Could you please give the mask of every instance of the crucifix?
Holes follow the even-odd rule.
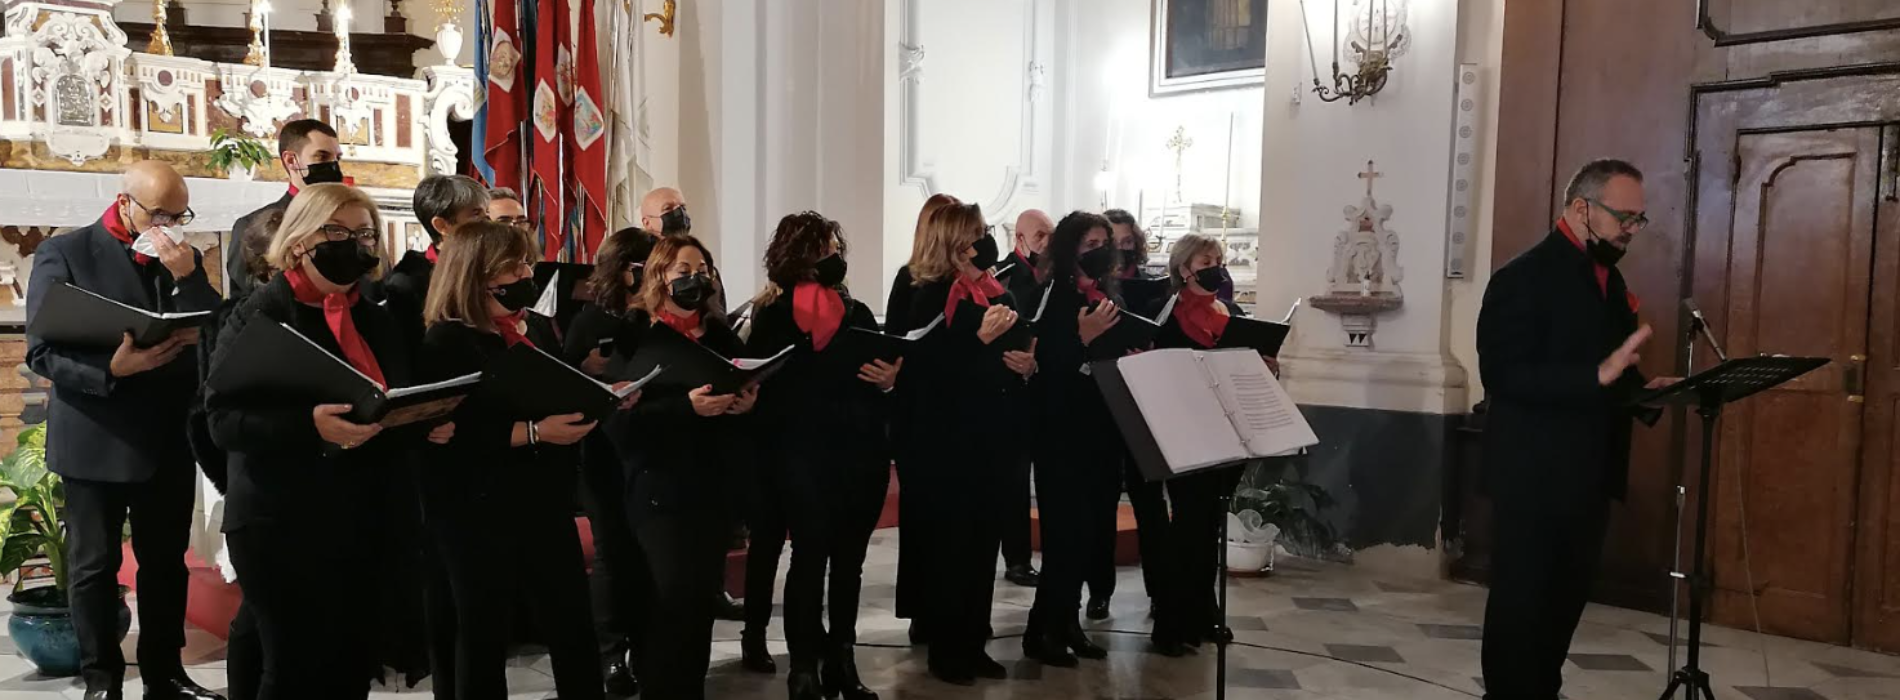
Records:
[[[1374,161],[1369,159],[1366,170],[1357,174],[1358,179],[1366,180],[1366,196],[1369,201],[1373,196],[1374,179],[1383,176],[1383,173],[1379,172],[1374,169]]]
[[[1182,165],[1184,152],[1194,144],[1193,140],[1186,136],[1184,126],[1178,126],[1171,138],[1163,145],[1175,153],[1175,198],[1177,202],[1184,200],[1182,189]]]

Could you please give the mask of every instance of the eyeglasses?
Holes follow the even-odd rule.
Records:
[[[531,220],[525,216],[519,217],[500,217],[491,219],[492,221],[514,227],[526,229],[531,227]]]
[[[188,224],[195,219],[195,214],[188,206],[182,213],[174,213],[148,207],[127,194],[127,199],[141,210],[145,212],[155,225],[163,226],[172,225],[182,226]]]
[[[326,224],[317,230],[324,235],[328,241],[335,242],[350,240],[367,243],[377,241],[380,232],[374,227],[367,227],[359,229],[352,229],[345,226],[330,224]]]
[[[1644,212],[1627,212],[1612,208],[1595,199],[1585,199],[1585,201],[1604,210],[1613,216],[1623,230],[1634,233],[1642,231],[1649,224],[1649,220]]]

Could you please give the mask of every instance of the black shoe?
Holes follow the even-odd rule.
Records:
[[[964,686],[975,686],[976,679],[974,675],[965,664],[934,656],[929,660],[928,667],[929,673],[939,680],[953,685]]]
[[[122,692],[119,688],[101,689],[97,689],[89,688],[83,696],[84,700],[122,700]]]
[[[609,695],[626,698],[638,695],[640,690],[638,682],[625,658],[621,657],[616,659],[609,664],[605,670],[605,690]]]
[[[821,676],[824,697],[831,698],[842,696],[842,700],[878,700],[878,695],[863,684],[856,667],[853,649],[849,644],[836,649],[825,661]]]
[[[986,651],[979,651],[971,663],[972,674],[979,678],[995,680],[1007,680],[1009,676],[1007,668],[988,655]]]
[[[1063,640],[1076,657],[1095,660],[1105,659],[1107,655],[1106,649],[1094,643],[1084,632],[1079,624],[1074,624],[1069,629]]]
[[[912,619],[909,626],[908,634],[911,645],[916,646],[928,645],[930,637],[927,624],[921,619]]]
[[[821,687],[817,674],[809,670],[793,670],[788,677],[788,694],[789,700],[824,700],[826,693]]]
[[[721,620],[742,622],[746,619],[744,606],[722,590],[715,602],[715,618]]]
[[[1170,658],[1179,658],[1196,653],[1193,647],[1181,640],[1158,636],[1152,640],[1155,652]]]
[[[181,677],[170,679],[146,679],[144,700],[226,700],[222,696],[198,685],[187,677]]]
[[[755,673],[771,675],[776,673],[777,669],[775,661],[767,648],[763,633],[743,632],[742,637],[742,668]]]
[[[1077,657],[1070,653],[1065,637],[1062,635],[1043,632],[1032,635],[1026,634],[1023,641],[1024,657],[1035,659],[1048,666],[1071,668],[1078,666]]]
[[[1095,621],[1107,620],[1109,616],[1109,601],[1105,598],[1091,598],[1087,606],[1086,614],[1088,619]]]
[[[1038,587],[1040,579],[1040,575],[1038,571],[1028,564],[1021,564],[1007,567],[1004,578],[1009,582],[1022,587]]]

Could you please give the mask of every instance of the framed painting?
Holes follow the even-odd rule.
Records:
[[[1150,96],[1188,92],[1263,86],[1266,43],[1266,0],[1152,0],[1151,79]]]

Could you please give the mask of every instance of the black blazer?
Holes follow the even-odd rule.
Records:
[[[1114,424],[1099,389],[1085,368],[1091,361],[1113,359],[1083,344],[1079,335],[1078,314],[1090,305],[1071,276],[1055,275],[1043,319],[1036,326],[1036,347],[1037,371],[1030,385],[1036,404],[1036,413],[1043,430],[1055,432],[1060,438],[1104,430],[1113,430]],[[1119,303],[1120,299],[1111,297],[1110,301]]]
[[[888,456],[885,421],[889,408],[888,397],[878,388],[858,378],[859,364],[844,360],[836,352],[813,350],[811,334],[799,329],[794,318],[792,296],[788,291],[766,306],[756,310],[748,343],[748,356],[765,358],[791,345],[796,348],[785,366],[761,391],[756,411],[760,425],[772,434],[780,449],[804,449],[812,441],[849,441],[879,455]],[[860,301],[846,297],[846,313],[838,332],[840,336],[852,328],[879,330],[871,309]]]
[[[1011,266],[1001,279],[1016,301],[1024,307],[1022,314],[1025,319],[1034,315],[1036,307],[1041,299],[1045,283],[1038,279],[1033,266],[1018,253],[1012,251],[1002,264]]]
[[[499,505],[517,504],[572,511],[577,459],[576,447],[547,444],[511,446],[511,435],[516,420],[479,390],[458,406],[451,419],[455,424],[454,436],[446,446],[426,445],[422,478],[426,510],[442,511],[473,506],[482,510],[493,510]],[[419,357],[417,372],[419,382],[433,382],[481,371],[508,348],[500,334],[484,332],[456,322],[440,322],[429,326]]]
[[[423,311],[435,267],[434,263],[429,261],[424,253],[408,250],[378,286],[378,292],[404,329],[405,337],[412,347],[420,347],[424,334]]]
[[[1610,388],[1598,384],[1598,366],[1640,326],[1630,306],[1624,281],[1615,267],[1609,270],[1607,293],[1596,281],[1593,261],[1562,232],[1554,230],[1546,239],[1494,272],[1483,299],[1477,338],[1481,377],[1491,406],[1485,431],[1485,484],[1490,495],[1504,505],[1535,510],[1573,513],[1625,495],[1633,411],[1623,404],[1646,384],[1642,374],[1632,367]]]
[[[903,265],[895,275],[888,295],[884,322],[885,332],[902,335],[929,321],[933,316],[920,320],[911,320],[912,305],[915,289],[908,265]]]
[[[237,219],[233,225],[226,254],[224,278],[227,282],[230,298],[241,299],[254,291],[257,286],[247,265],[244,253],[246,239],[251,236],[268,236],[272,233],[262,229],[272,214],[285,211],[294,198],[288,190],[279,199]]]
[[[114,349],[78,348],[50,344],[28,335],[27,362],[31,370],[52,382],[48,411],[48,467],[67,478],[126,483],[147,481],[160,469],[190,469],[192,462],[186,436],[186,415],[196,393],[197,359],[194,352],[183,352],[168,366],[125,378],[111,378],[109,368]],[[197,251],[198,270],[178,281],[156,259],[140,270],[126,245],[111,236],[101,222],[47,240],[37,249],[28,287],[27,316],[29,328],[49,289],[66,282],[120,302],[147,310],[167,312],[211,311],[222,299],[210,285]]]
[[[626,476],[629,517],[635,526],[657,514],[687,514],[696,517],[723,518],[735,476],[750,466],[750,415],[699,416],[693,409],[686,388],[656,384],[644,388],[640,401],[630,410],[615,412],[604,424]],[[730,359],[743,356],[744,344],[730,328],[713,316],[702,316],[705,333],[700,339],[704,346]],[[633,354],[652,325],[645,311],[629,311],[615,341],[616,356]],[[765,385],[760,393],[773,390]]]
[[[366,499],[345,494],[362,494],[365,485],[393,477],[395,462],[420,444],[420,429],[388,430],[359,447],[327,455],[312,418],[313,402],[255,395],[223,395],[206,389],[205,403],[210,433],[216,444],[229,452],[228,501],[223,527],[227,533],[259,523],[334,524],[368,512]],[[252,323],[286,323],[339,359],[344,356],[320,308],[297,302],[287,279],[281,274],[252,292],[225,320],[211,356],[212,369],[233,359],[232,343]],[[372,351],[389,387],[413,386],[413,358],[395,318],[385,307],[361,298],[350,311],[355,327]]]
[[[919,457],[934,444],[976,449],[981,436],[993,434],[996,426],[1017,424],[1025,389],[1024,379],[1004,365],[1001,344],[983,344],[978,335],[983,316],[966,308],[918,341],[906,361],[899,385],[904,387],[907,417],[912,423],[903,439],[917,441],[899,449],[916,449]],[[947,280],[914,287],[907,317],[916,327],[927,323],[944,313],[951,285]],[[1008,291],[992,301],[1022,311]]]

